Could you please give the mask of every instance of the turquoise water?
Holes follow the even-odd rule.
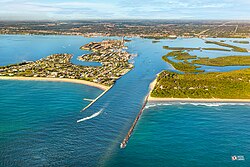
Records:
[[[171,103],[169,104],[159,104],[155,106],[155,104],[149,104],[142,117],[127,147],[124,151],[118,151],[114,158],[107,162],[107,166],[118,166],[123,163],[123,166],[148,166],[193,167],[204,166],[209,167],[214,166],[231,167],[238,166],[245,167],[249,166],[249,160],[250,154],[249,150],[250,144],[250,121],[250,104],[240,104],[242,105],[219,103],[211,103],[189,104]],[[246,160],[244,161],[232,161],[230,157],[234,155],[243,155]]]
[[[249,140],[250,133],[248,124],[249,116],[249,106],[235,104],[231,105],[209,107],[205,106],[185,105],[178,104],[169,106],[157,106],[146,109],[125,151],[118,148],[140,109],[143,101],[149,90],[149,85],[154,79],[157,73],[165,69],[174,70],[170,65],[161,60],[161,56],[169,52],[161,48],[165,45],[188,46],[198,46],[205,45],[203,40],[197,39],[162,40],[159,44],[152,44],[152,40],[133,38],[132,42],[127,43],[130,52],[139,54],[133,61],[135,68],[116,82],[115,86],[96,103],[84,112],[79,111],[89,103],[82,98],[96,98],[102,91],[88,86],[66,83],[30,81],[0,81],[0,162],[0,166],[119,166],[132,166],[136,165],[145,166],[208,166],[214,165],[229,166],[235,165],[249,166],[249,153],[245,150],[250,147]],[[88,52],[79,50],[80,46],[92,41],[100,41],[104,38],[86,38],[79,36],[21,36],[1,35],[0,40],[0,66],[25,60],[36,60],[54,53],[69,53],[74,55],[72,63],[81,64],[75,57]],[[230,162],[231,154],[244,155],[247,160],[240,162]],[[88,117],[102,110],[99,116],[81,123],[75,123],[79,119]],[[195,128],[199,125],[204,125],[204,129],[201,129],[202,133]],[[216,52],[203,52],[212,57]],[[229,53],[220,52],[220,57]],[[209,153],[204,157],[204,149]],[[215,135],[215,141],[212,135],[208,135],[211,133]],[[225,69],[231,71],[231,66]],[[223,148],[223,141],[227,144]],[[207,141],[212,140],[212,145]]]
[[[78,49],[82,46],[92,41],[101,41],[106,38],[85,38],[77,36],[41,36],[19,35],[0,35],[0,51],[1,57],[0,66],[17,63],[25,61],[34,61],[47,56],[51,54],[62,53],[68,53],[73,55],[72,63],[82,65],[88,65],[99,66],[101,63],[93,62],[86,62],[78,61],[76,57],[89,53],[89,51],[85,51]]]
[[[0,111],[1,115],[0,120],[0,166],[57,166],[61,164],[70,166],[81,163],[76,159],[81,159],[82,165],[84,163],[83,159],[86,159],[86,153],[85,149],[93,147],[90,145],[83,148],[77,147],[87,143],[89,139],[85,137],[89,131],[94,130],[92,122],[83,128],[80,124],[76,124],[76,118],[82,117],[79,111],[88,104],[87,102],[82,100],[84,97],[91,98],[96,97],[103,91],[83,85],[65,83],[26,81],[0,81],[1,86],[0,93],[1,97],[0,104]],[[98,135],[98,130],[95,129],[95,134]]]

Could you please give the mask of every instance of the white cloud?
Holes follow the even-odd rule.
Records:
[[[174,19],[193,18],[202,19],[227,18],[231,19],[247,17],[250,13],[247,4],[250,5],[250,0],[239,0],[236,2],[233,0],[223,0],[219,1],[215,0],[116,0],[118,1],[110,0],[97,0],[93,1],[81,0],[82,1],[76,0],[71,1],[63,0],[58,2],[57,0],[7,0],[0,0],[0,19],[50,19],[89,19],[93,18],[102,19],[106,18],[115,19],[119,18],[124,19],[128,18],[131,19],[142,18],[155,19]]]

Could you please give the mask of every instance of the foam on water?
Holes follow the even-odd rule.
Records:
[[[186,105],[203,106],[211,107],[228,106],[236,106],[234,105],[241,106],[250,106],[250,103],[232,103],[222,102],[224,103],[220,102],[212,102],[214,103],[208,102],[204,103],[198,102],[194,103],[196,102],[163,102],[157,103],[151,102],[150,104],[149,102],[145,108],[146,109],[155,107],[160,106],[178,105]]]
[[[212,103],[208,102],[210,103],[190,103],[186,102],[184,103],[178,103],[182,105],[187,105],[202,106],[212,107],[225,106],[233,106],[238,105],[243,106],[248,105],[249,107],[250,103],[229,103],[223,102],[225,103],[218,102]]]
[[[166,106],[173,105],[173,103],[148,103],[145,107],[145,109],[152,108],[158,106]]]

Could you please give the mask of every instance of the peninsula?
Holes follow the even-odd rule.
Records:
[[[193,73],[197,73],[204,72],[204,70],[200,70],[196,68],[200,68],[200,66],[197,66],[189,62],[188,60],[195,59],[197,58],[197,56],[193,56],[186,52],[180,51],[172,51],[162,57],[163,60],[172,65],[175,69],[180,71],[182,72]],[[170,61],[170,57],[175,60],[178,60],[178,62],[171,60]]]

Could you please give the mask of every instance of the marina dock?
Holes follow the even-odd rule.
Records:
[[[148,101],[148,99],[149,95],[147,95],[145,99],[142,107],[136,118],[133,123],[126,136],[120,145],[120,148],[123,149],[125,148],[131,136],[133,131],[141,116],[143,112]]]

